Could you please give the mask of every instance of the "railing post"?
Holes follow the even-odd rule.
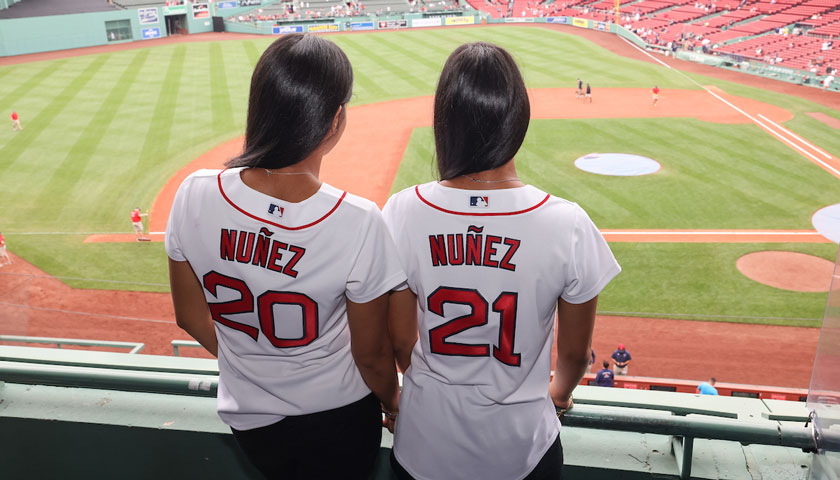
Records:
[[[693,455],[693,449],[694,437],[683,437],[682,450],[680,469],[680,479],[686,480],[691,478],[692,463]]]

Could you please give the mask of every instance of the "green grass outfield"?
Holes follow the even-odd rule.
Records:
[[[253,65],[272,38],[211,43],[188,43],[0,67],[0,112],[19,111],[25,131],[16,134],[0,128],[0,227],[12,251],[75,287],[167,291],[166,258],[162,243],[82,244],[87,233],[132,232],[127,213],[137,205],[147,208],[170,175],[201,153],[243,132],[249,81]],[[753,125],[717,125],[689,119],[637,120],[535,120],[517,163],[526,181],[583,205],[601,228],[810,228],[810,214],[824,205],[840,202],[838,181]],[[347,52],[355,68],[354,105],[432,94],[445,57],[460,43],[477,40],[493,41],[513,51],[530,88],[572,87],[577,76],[598,87],[698,89],[693,81],[790,109],[796,117],[784,125],[823,149],[838,154],[840,140],[835,130],[803,114],[819,111],[840,119],[840,112],[804,100],[692,74],[686,76],[660,66],[619,57],[583,39],[562,32],[533,27],[486,27],[388,32],[329,36]],[[601,311],[694,318],[809,325],[822,316],[827,295],[791,293],[756,284],[739,275],[733,263],[743,253],[771,248],[802,251],[833,260],[837,245],[796,245],[612,244],[624,271],[602,295]],[[580,154],[613,151],[648,155],[664,164],[657,175],[632,178],[599,177],[575,170],[572,163]],[[429,129],[415,130],[394,188],[431,178],[431,139]]]

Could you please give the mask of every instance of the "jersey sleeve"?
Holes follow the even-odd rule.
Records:
[[[347,280],[346,293],[347,298],[356,303],[363,303],[371,301],[406,281],[406,276],[401,266],[395,246],[382,217],[375,205],[369,212],[361,247]]]
[[[384,221],[395,243],[397,254],[401,265],[407,276],[410,271],[411,258],[410,243],[406,236],[406,230],[401,219],[405,218],[404,212],[400,212],[399,204],[401,195],[398,193],[389,198],[382,211]],[[393,289],[396,290],[403,290],[406,288],[411,288],[410,281],[407,280]]]
[[[190,177],[188,177],[180,186],[175,196],[168,220],[165,235],[165,247],[168,257],[175,261],[187,261],[182,249],[182,244],[180,238],[180,234],[183,229],[185,217],[185,212],[189,188]]]
[[[571,233],[571,258],[567,265],[567,283],[561,297],[565,301],[574,304],[584,303],[597,296],[600,292],[621,270],[610,249],[600,232],[583,209],[576,205],[574,227]]]

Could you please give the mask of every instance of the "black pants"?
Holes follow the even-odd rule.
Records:
[[[291,416],[271,425],[250,430],[242,431],[231,429],[237,442],[249,460],[269,479],[367,479],[380,448],[382,426],[380,405],[375,395],[371,394],[356,402],[336,409],[300,416]]]
[[[544,455],[538,464],[523,480],[560,480],[562,471],[563,461],[563,450],[559,435],[555,441]],[[411,476],[398,462],[392,450],[390,457],[391,467],[399,480],[415,480]]]

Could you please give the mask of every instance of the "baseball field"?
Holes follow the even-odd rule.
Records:
[[[435,178],[430,98],[445,58],[460,43],[481,40],[497,43],[512,51],[531,90],[532,122],[516,164],[523,181],[580,204],[605,233],[623,271],[600,296],[600,315],[808,327],[819,326],[826,303],[829,277],[823,291],[807,292],[775,288],[750,279],[735,266],[741,256],[760,251],[801,252],[834,263],[838,245],[817,237],[776,236],[772,233],[813,231],[811,216],[822,207],[840,203],[839,177],[752,120],[764,117],[827,153],[828,168],[840,168],[840,134],[825,118],[840,120],[838,93],[827,93],[821,102],[667,67],[641,57],[620,55],[566,29],[502,26],[344,34],[329,37],[348,53],[356,74],[348,128],[338,149],[325,159],[323,179],[383,204],[389,193]],[[65,295],[134,296],[136,305],[125,304],[123,316],[172,322],[169,316],[131,292],[168,292],[166,257],[161,239],[167,213],[167,197],[185,172],[201,166],[217,167],[236,150],[244,130],[250,74],[256,61],[272,39],[226,35],[222,41],[170,41],[38,61],[0,61],[0,112],[18,111],[25,131],[0,130],[0,228],[16,263],[0,270],[7,313],[0,322],[9,331],[11,312],[49,294],[15,278],[14,272],[58,277]],[[598,151],[642,155],[661,163],[657,173],[626,177],[589,174],[575,167],[575,159]],[[137,206],[149,213],[150,242],[134,242],[128,213]],[[670,236],[665,242],[649,233],[697,232],[765,232],[743,237]],[[574,98],[577,77],[593,86],[593,103]],[[71,299],[50,305],[50,309],[72,311],[88,308]],[[31,312],[26,334],[47,335]],[[102,339],[112,339],[115,326],[102,321]],[[662,88],[658,106],[651,105],[651,86]],[[143,342],[143,327],[124,335]]]

